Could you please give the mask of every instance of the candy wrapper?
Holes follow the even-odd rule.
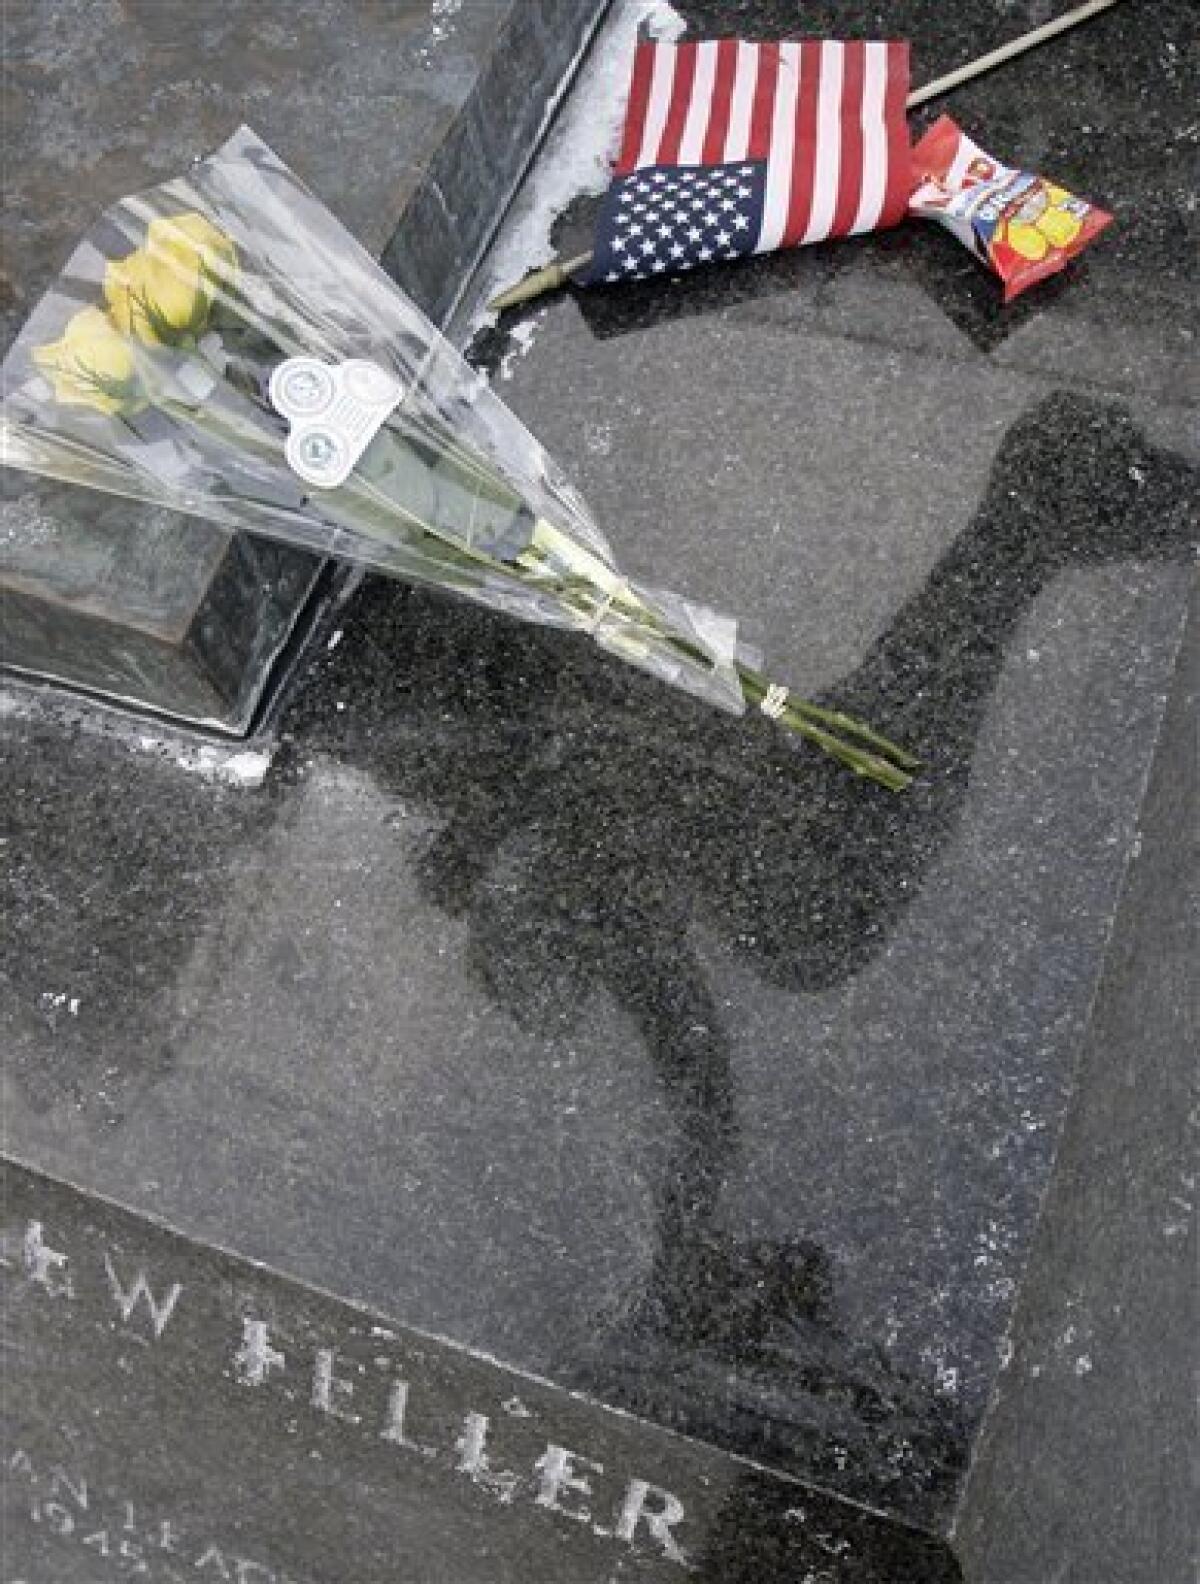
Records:
[[[913,175],[916,186],[908,205],[911,214],[936,220],[950,230],[1002,279],[1006,304],[1035,283],[1059,271],[1111,221],[1112,215],[1040,176],[1003,165],[979,148],[949,116],[942,116],[913,148]]]

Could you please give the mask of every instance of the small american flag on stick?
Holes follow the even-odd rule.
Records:
[[[724,39],[677,43],[643,40],[637,48],[623,139],[610,190],[602,207],[589,283],[637,279],[687,270],[701,264],[884,228],[903,219],[912,182],[905,106],[909,85],[909,48],[901,41],[793,41],[758,43]]]

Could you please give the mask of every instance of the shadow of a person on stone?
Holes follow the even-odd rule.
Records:
[[[621,1314],[581,1317],[581,1336],[564,1339],[561,1374],[642,1414],[873,1496],[931,1509],[960,1476],[965,1438],[954,1404],[894,1370],[877,1341],[855,1337],[839,1323],[836,1266],[810,1242],[740,1241],[723,1218],[723,1189],[739,1165],[738,1110],[726,1027],[687,937],[700,922],[749,959],[760,976],[797,993],[820,992],[854,977],[882,947],[953,830],[963,805],[981,725],[1018,622],[1058,571],[1128,558],[1184,558],[1193,529],[1194,467],[1148,443],[1121,408],[1060,392],[1028,412],[1005,437],[977,514],[856,670],[822,700],[860,714],[927,757],[927,773],[900,797],[857,780],[760,721],[733,722],[566,638],[457,606],[452,623],[439,596],[371,586],[348,644],[368,645],[368,691],[353,729],[342,732],[319,684],[294,712],[303,747],[343,755],[370,741],[369,769],[381,784],[445,821],[421,862],[418,882],[430,900],[469,922],[475,972],[519,1024],[566,1036],[600,987],[639,1031],[662,1085],[676,1133],[660,1192],[657,1251],[641,1297]]]
[[[897,1375],[873,1340],[854,1337],[839,1311],[837,1264],[812,1242],[749,1241],[731,1228],[724,1197],[742,1162],[730,1033],[690,942],[698,924],[790,993],[816,993],[849,980],[880,952],[959,820],[980,728],[1018,622],[1059,570],[1096,563],[1187,555],[1197,470],[1147,442],[1122,409],[1062,393],[1032,409],[1005,438],[977,514],[856,671],[829,695],[927,756],[927,774],[903,797],[863,784],[761,720],[729,720],[565,635],[530,628],[434,595],[370,583],[342,644],[286,714],[292,744],[261,796],[215,787],[131,760],[117,771],[96,745],[99,796],[81,809],[78,778],[65,778],[54,755],[26,757],[18,806],[22,886],[33,924],[12,965],[27,984],[53,927],[98,953],[68,988],[96,1000],[55,1068],[17,1073],[42,1106],[100,1087],[116,1095],[112,1121],[120,1121],[122,1083],[152,1083],[169,1068],[177,1009],[168,992],[207,912],[219,904],[221,863],[280,810],[305,757],[318,752],[359,765],[398,797],[433,811],[441,823],[416,876],[426,896],[468,923],[475,972],[517,1022],[566,1039],[602,993],[638,1033],[661,1084],[673,1129],[658,1191],[657,1246],[638,1299],[618,1313],[580,1316],[579,1335],[563,1338],[561,1373],[604,1396],[696,1432],[717,1412],[722,1443],[844,1480],[848,1450],[911,1449],[908,1461],[862,1462],[863,1475],[931,1501],[959,1467],[962,1437],[947,1402]],[[91,853],[92,882],[70,899],[70,930],[54,896],[38,902],[53,855],[83,840]],[[114,1042],[95,1039],[97,1015],[128,1028],[129,1080],[90,1071]],[[128,835],[132,825],[153,861],[128,874]],[[347,666],[354,676],[352,713],[334,710]],[[77,1024],[66,1003],[54,1012],[67,1033]],[[147,778],[162,777],[162,797],[147,797]]]

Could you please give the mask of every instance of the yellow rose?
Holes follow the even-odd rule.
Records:
[[[148,344],[173,343],[200,335],[206,326],[218,282],[231,273],[236,263],[236,250],[231,239],[196,211],[150,221],[144,247],[107,266],[104,291],[114,320],[119,328]]]
[[[211,293],[206,277],[194,262],[138,249],[123,259],[110,261],[106,270],[104,290],[114,324],[125,334],[131,334],[147,344],[173,343],[202,333],[211,305]]]
[[[140,392],[132,349],[107,316],[99,308],[89,307],[75,314],[68,323],[60,341],[32,349],[32,357],[37,367],[52,381],[56,401],[66,404],[86,405],[108,414],[139,404]]]
[[[146,248],[152,255],[175,259],[189,272],[193,270],[217,281],[232,270],[237,260],[236,248],[230,238],[200,213],[189,212],[180,215],[158,218],[150,222],[147,234]]]

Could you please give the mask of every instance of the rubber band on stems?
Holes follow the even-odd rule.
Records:
[[[769,718],[776,721],[780,720],[786,711],[790,697],[788,689],[776,683],[771,683],[759,706],[763,714]]]

